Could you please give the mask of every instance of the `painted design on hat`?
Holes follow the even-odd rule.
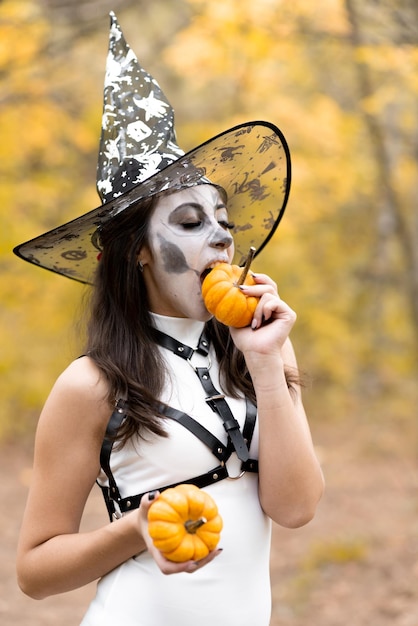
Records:
[[[122,194],[134,186],[156,174],[184,154],[177,144],[174,126],[174,111],[156,80],[141,67],[136,56],[127,43],[114,13],[112,11],[109,40],[109,47],[106,65],[102,126],[97,172],[97,189],[102,201],[106,202]]]
[[[83,283],[92,283],[100,256],[98,230],[119,213],[149,197],[168,189],[174,190],[205,183],[217,185],[226,191],[229,219],[235,224],[233,231],[235,250],[234,263],[243,264],[251,246],[259,253],[272,237],[284,213],[290,189],[290,153],[282,132],[273,124],[263,121],[245,122],[213,137],[186,154],[177,146],[174,128],[174,114],[171,106],[157,83],[139,64],[135,55],[125,41],[115,16],[111,13],[111,23],[104,92],[103,116],[96,183],[103,205],[14,248],[14,252],[26,261]]]

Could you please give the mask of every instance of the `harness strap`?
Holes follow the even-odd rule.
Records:
[[[194,349],[178,341],[169,335],[155,328],[152,328],[152,333],[155,340],[158,344],[170,350],[175,354],[188,361],[192,356],[194,352],[196,352],[204,356],[209,355],[209,341],[206,336],[205,331],[203,331],[199,339],[198,347]]]
[[[258,461],[251,459],[242,464],[240,473],[238,476],[234,477],[229,476],[226,466],[222,464],[214,468],[206,473],[190,479],[180,481],[163,487],[159,487],[157,490],[161,492],[167,489],[175,487],[181,484],[193,484],[199,488],[203,488],[227,478],[233,480],[242,476],[245,472],[256,473],[258,472]],[[138,508],[143,497],[149,491],[130,497],[122,498],[117,501],[121,514]]]
[[[200,381],[207,396],[206,401],[213,411],[217,413],[223,421],[223,425],[232,443],[234,449],[239,459],[243,462],[247,461],[249,457],[248,450],[241,432],[239,424],[234,417],[226,400],[224,395],[219,392],[214,386],[209,374],[209,367],[194,367],[192,366]],[[182,358],[189,361],[195,351],[207,357],[209,353],[209,342],[203,332],[200,337],[198,346],[195,350],[157,329],[153,329],[154,337],[157,342],[163,347],[170,350]]]
[[[219,465],[209,472],[187,480],[183,480],[163,487],[159,487],[157,490],[161,492],[167,489],[174,487],[180,484],[193,484],[200,488],[202,488],[226,478],[228,478],[228,472],[225,465]],[[139,507],[142,497],[149,491],[130,497],[123,498],[117,501],[121,513],[127,512]]]
[[[244,472],[258,472],[258,460],[249,458],[249,450],[255,426],[257,410],[254,404],[246,398],[246,417],[242,434],[239,425],[223,395],[214,386],[209,374],[210,362],[208,367],[193,368],[207,394],[206,402],[222,419],[224,428],[228,435],[228,445],[224,444],[192,417],[183,412],[163,404],[158,405],[160,412],[167,417],[176,421],[191,432],[208,447],[221,464],[204,474],[159,488],[161,492],[182,483],[193,484],[201,488],[227,478],[231,479],[240,478]],[[126,512],[138,507],[144,494],[122,498],[110,467],[110,458],[115,437],[126,415],[126,401],[119,399],[111,416],[107,428],[100,455],[101,466],[109,481],[108,488],[100,485],[111,521]],[[154,338],[158,343],[189,362],[195,351],[204,356],[209,356],[209,342],[203,332],[200,338],[198,347],[194,349],[181,343],[157,329],[153,329]],[[241,461],[241,473],[235,477],[229,476],[225,463],[234,450]]]
[[[246,417],[243,429],[243,436],[249,450],[256,423],[257,413],[257,407],[246,397]]]
[[[190,416],[176,409],[162,404],[159,407],[161,412],[167,417],[176,421],[189,430],[207,446],[220,462],[218,466],[204,474],[172,484],[158,488],[159,492],[181,484],[193,484],[200,488],[208,486],[227,478],[232,479],[239,478],[245,472],[258,473],[258,461],[254,459],[248,459],[241,464],[240,474],[236,477],[231,477],[225,464],[233,450],[231,446],[226,446],[199,423]],[[144,493],[122,498],[110,467],[110,457],[113,445],[113,440],[126,414],[124,401],[119,401],[109,421],[100,456],[101,465],[109,481],[109,487],[100,485],[111,521],[126,512],[133,510],[139,506]],[[256,422],[256,406],[246,398],[247,410],[243,433],[249,449]]]
[[[119,399],[116,403],[115,408],[109,420],[106,430],[105,436],[102,445],[100,455],[100,464],[109,481],[109,484],[107,498],[105,495],[106,505],[108,502],[108,497],[110,500],[122,498],[110,467],[110,458],[115,436],[126,415],[125,407],[126,403],[123,399]]]
[[[224,462],[228,459],[231,453],[226,446],[207,429],[189,415],[181,411],[165,405],[160,405],[160,412],[166,416],[178,422],[179,423],[191,432],[207,446],[218,460]]]
[[[197,367],[195,371],[205,391],[208,395],[205,400],[212,410],[222,417],[224,428],[231,440],[233,447],[236,452],[239,459],[244,462],[248,460],[249,456],[246,444],[238,422],[234,417],[224,395],[219,393],[213,385],[210,377],[208,368]]]

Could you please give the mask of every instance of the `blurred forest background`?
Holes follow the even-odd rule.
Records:
[[[80,350],[82,341],[74,326],[84,287],[30,266],[11,255],[12,246],[96,207],[95,172],[101,120],[104,71],[108,40],[109,10],[115,10],[127,39],[142,64],[157,78],[176,110],[178,142],[186,150],[233,125],[252,119],[265,119],[277,123],[289,141],[293,162],[293,183],[287,213],[272,242],[261,255],[254,269],[269,268],[283,296],[299,314],[293,337],[301,367],[313,378],[305,398],[313,420],[366,422],[375,427],[375,445],[387,446],[398,431],[410,433],[406,441],[416,444],[418,384],[418,6],[416,0],[210,0],[3,0],[0,4],[0,298],[0,441],[33,431],[39,410],[57,374]]]
[[[127,39],[143,66],[155,76],[175,108],[179,144],[186,150],[236,124],[253,119],[269,120],[279,126],[290,144],[293,166],[292,188],[286,215],[271,242],[255,263],[254,270],[267,270],[278,283],[280,294],[299,314],[292,337],[301,367],[312,380],[304,396],[320,454],[328,468],[328,498],[319,524],[324,536],[318,550],[311,547],[298,579],[299,596],[307,593],[306,568],[360,560],[372,540],[327,542],[326,523],[340,512],[342,528],[352,512],[367,517],[375,497],[378,514],[395,514],[396,503],[416,519],[416,478],[394,463],[409,459],[415,469],[418,435],[418,0],[57,0],[1,0],[0,5],[0,379],[0,448],[32,441],[40,409],[57,375],[82,349],[82,336],[75,322],[81,311],[85,287],[20,261],[10,250],[16,245],[99,205],[95,182],[110,9],[115,11]],[[404,550],[403,580],[409,580],[411,560],[418,578],[418,543],[399,539],[399,534],[385,528],[381,537],[398,537],[397,554]],[[304,623],[418,626],[418,616],[398,622],[388,608],[388,620],[332,618]],[[354,509],[359,486],[368,483],[367,506]],[[282,564],[276,572],[283,582],[288,564],[281,546]],[[402,502],[395,492],[403,480],[409,480]],[[324,577],[324,594],[331,590],[334,579]],[[276,624],[297,624],[282,614]],[[337,499],[346,493],[352,500],[344,505]],[[361,477],[353,478],[362,458]],[[342,452],[344,446],[355,446],[355,452]],[[359,606],[352,596],[348,607]],[[392,488],[389,496],[378,490]],[[380,475],[370,479],[374,467]],[[285,547],[293,545],[286,534]]]

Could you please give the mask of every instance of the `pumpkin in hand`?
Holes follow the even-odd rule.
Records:
[[[148,530],[154,544],[168,560],[176,562],[184,562],[190,560],[197,561],[205,557],[216,548],[219,541],[223,524],[216,504],[210,495],[194,485],[188,484],[182,484],[163,491],[150,507],[148,514]]]
[[[227,263],[220,263],[214,267],[204,279],[202,285],[202,294],[205,305],[209,312],[213,314],[218,321],[228,326],[239,328],[250,325],[259,299],[252,296],[246,296],[239,288],[241,276],[245,270],[237,265],[230,265]],[[243,284],[248,285],[252,285],[256,284],[253,278],[250,274],[246,273]]]
[[[256,283],[252,276],[248,274],[249,269],[256,252],[255,248],[251,246],[244,268],[226,263],[221,263],[215,266],[205,277],[202,283],[202,295],[207,310],[214,315],[217,320],[226,325],[238,328],[249,326],[260,298],[245,295],[239,285],[255,285]]]

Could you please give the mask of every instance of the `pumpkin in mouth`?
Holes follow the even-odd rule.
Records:
[[[241,284],[250,285],[256,285],[254,279],[248,272],[255,251],[252,247],[244,268],[226,263],[221,263],[215,266],[204,278],[202,284],[202,294],[206,308],[219,321],[228,326],[239,328],[250,325],[259,299],[253,296],[248,296],[239,288]]]

